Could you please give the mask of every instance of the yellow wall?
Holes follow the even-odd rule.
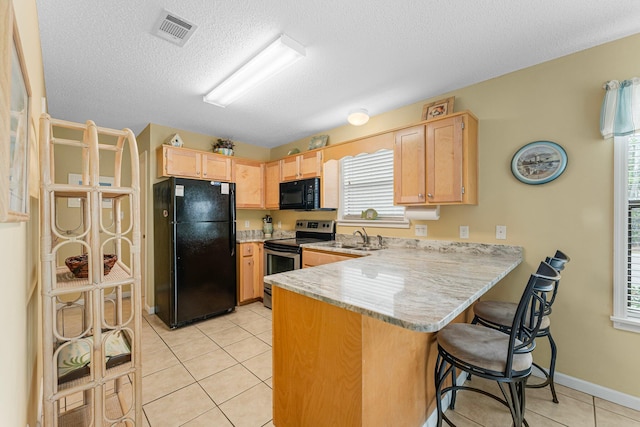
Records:
[[[41,370],[38,359],[40,326],[39,318],[40,290],[38,284],[38,207],[37,192],[32,191],[40,186],[32,173],[30,179],[31,196],[30,202],[31,220],[27,223],[0,223],[0,270],[2,277],[3,308],[0,312],[0,323],[3,327],[3,350],[0,354],[0,425],[15,426],[35,425],[40,386]],[[9,5],[13,3],[31,90],[31,117],[36,135],[38,131],[38,120],[41,110],[41,99],[45,94],[40,41],[35,0],[0,0],[1,22],[5,22]],[[38,181],[37,144],[33,139],[30,143],[33,155],[30,168]],[[4,32],[8,30],[3,23],[0,31]],[[2,61],[8,60],[3,56]]]
[[[525,250],[525,263],[497,285],[488,296],[497,299],[516,300],[528,276],[541,260],[558,248],[569,254],[572,260],[564,272],[560,291],[553,312],[553,335],[559,347],[557,370],[564,374],[640,398],[637,361],[640,351],[640,335],[614,329],[609,317],[612,313],[612,199],[613,140],[603,140],[599,133],[599,112],[603,96],[602,83],[612,79],[625,79],[638,75],[638,59],[628,53],[640,51],[640,34],[487,81],[437,97],[455,96],[455,111],[470,109],[479,119],[479,204],[475,206],[442,206],[440,220],[415,222],[410,230],[372,229],[369,233],[399,236],[413,236],[415,223],[427,224],[429,239],[458,240],[458,226],[469,225],[470,241],[522,245]],[[551,140],[563,146],[568,155],[568,165],[564,174],[551,183],[535,186],[522,184],[511,175],[510,166],[511,157],[523,145],[534,140]],[[346,126],[324,132],[332,143],[376,132],[383,128],[409,124],[419,119],[424,101],[372,118],[368,124],[360,128]],[[543,340],[536,351],[536,357],[547,361],[549,345]],[[495,225],[507,225],[507,241],[495,239]],[[293,146],[304,147],[308,139],[277,148],[274,153],[285,153]],[[292,218],[292,213],[274,213],[274,221]],[[340,227],[339,232],[350,233],[354,228]]]

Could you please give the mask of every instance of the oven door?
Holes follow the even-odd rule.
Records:
[[[264,274],[268,275],[300,269],[301,267],[301,254],[274,250],[265,248],[264,251]]]

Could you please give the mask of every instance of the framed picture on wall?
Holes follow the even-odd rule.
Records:
[[[29,151],[29,104],[31,93],[19,35],[11,7],[11,2],[8,2],[8,9],[4,14],[2,29],[0,36],[1,49],[5,52],[10,52],[10,55],[3,56],[0,71],[0,91],[2,95],[0,103],[0,168],[0,221],[6,222],[29,221],[29,188],[28,183],[29,171],[28,167]]]
[[[444,99],[424,105],[423,108],[421,120],[428,120],[436,118],[447,115],[453,113],[454,109],[454,105],[455,97],[451,97]]]

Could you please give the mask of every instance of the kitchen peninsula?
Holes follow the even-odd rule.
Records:
[[[433,372],[436,356],[435,333],[450,322],[468,321],[467,312],[471,305],[522,261],[522,247],[435,241],[419,241],[418,247],[384,249],[359,258],[265,277],[265,282],[273,285],[273,379],[274,423],[277,427],[342,425],[357,426],[422,426],[434,407]],[[310,249],[342,252],[346,250],[332,248],[330,242],[304,246]]]

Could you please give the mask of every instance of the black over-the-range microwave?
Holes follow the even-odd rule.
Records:
[[[293,210],[316,210],[320,209],[320,178],[309,179],[280,183],[280,209],[284,210],[288,209]]]

